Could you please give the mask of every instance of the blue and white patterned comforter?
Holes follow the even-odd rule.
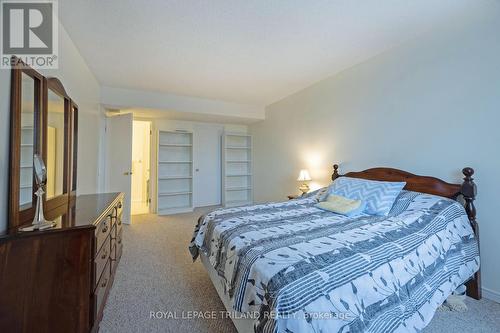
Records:
[[[399,196],[388,217],[364,216],[350,218],[315,208],[316,198],[307,198],[284,202],[215,210],[199,219],[190,248],[194,260],[202,251],[225,283],[225,293],[229,296],[235,310],[259,314],[255,326],[257,332],[418,332],[429,323],[437,308],[460,285],[469,279],[479,269],[479,256],[477,243],[463,207],[455,201],[432,195],[403,191]]]

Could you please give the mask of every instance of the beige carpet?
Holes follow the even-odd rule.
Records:
[[[200,209],[193,213],[164,217],[153,215],[141,215],[132,217],[132,225],[124,227],[124,249],[122,258],[118,268],[114,284],[109,296],[101,325],[101,332],[190,332],[208,332],[219,333],[236,331],[230,319],[221,317],[220,311],[226,311],[200,261],[193,263],[187,249],[197,218],[208,209]],[[478,332],[500,332],[500,304],[486,300],[476,301],[468,298],[467,303],[469,309],[466,313],[448,312],[439,312],[424,333],[443,332],[463,333]],[[212,319],[190,318],[195,315],[201,315]],[[168,318],[151,318],[152,311],[157,316],[163,316]]]

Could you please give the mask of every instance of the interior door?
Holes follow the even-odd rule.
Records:
[[[221,136],[223,129],[222,125],[212,124],[197,124],[194,128],[193,161],[194,165],[193,186],[193,207],[199,207],[217,205],[221,205]]]
[[[132,168],[132,144],[133,118],[132,114],[125,114],[106,117],[106,192],[124,192],[124,198],[123,223],[130,224],[131,206],[131,190]]]

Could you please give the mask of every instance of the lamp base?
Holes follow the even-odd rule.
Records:
[[[44,216],[42,196],[45,192],[40,184],[35,194],[37,195],[37,203],[35,211],[35,215],[32,224],[29,226],[20,228],[19,231],[31,231],[40,230],[40,231],[52,228],[57,224],[52,221],[47,221]]]
[[[25,231],[26,232],[39,230],[40,231],[48,229],[50,229],[56,226],[56,223],[51,221],[43,221],[45,222],[41,222],[24,227],[22,227],[18,230],[23,231]]]
[[[302,197],[303,196],[308,192],[309,192],[310,188],[309,187],[306,183],[303,183],[299,188],[299,189],[302,193]]]

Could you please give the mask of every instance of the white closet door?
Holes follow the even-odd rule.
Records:
[[[106,118],[106,143],[107,147],[106,164],[106,190],[109,192],[122,192],[125,194],[124,201],[125,201],[122,221],[127,224],[130,224],[131,206],[131,194],[132,150],[132,140],[133,118],[132,114],[124,114]]]
[[[201,207],[221,204],[221,136],[223,132],[223,126],[215,124],[196,124],[194,130],[194,143],[193,147],[194,155],[193,203],[195,207]]]

